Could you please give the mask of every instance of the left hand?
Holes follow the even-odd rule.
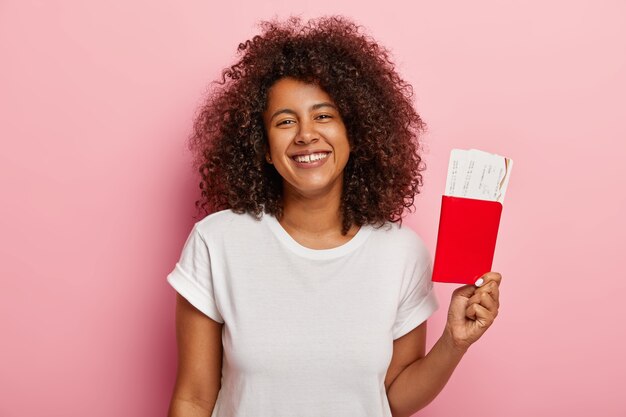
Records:
[[[448,313],[445,333],[456,348],[466,352],[470,345],[480,338],[491,325],[497,316],[499,307],[499,287],[502,277],[498,272],[488,272],[481,277],[484,282],[480,287],[473,285],[467,285],[458,288],[453,292]]]

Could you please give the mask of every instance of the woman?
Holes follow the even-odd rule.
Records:
[[[283,23],[265,21],[262,34],[240,45],[241,60],[223,72],[223,78],[198,116],[191,143],[202,178],[202,198],[196,205],[210,214],[196,223],[168,280],[178,293],[176,314],[179,369],[170,408],[170,417],[301,416],[408,416],[427,405],[442,389],[469,346],[481,336],[498,314],[500,273],[485,273],[482,285],[460,287],[453,293],[444,334],[426,355],[426,320],[438,307],[431,279],[431,260],[423,241],[410,228],[402,227],[402,215],[422,186],[422,165],[417,138],[424,125],[410,103],[411,87],[398,76],[385,50],[346,19],[332,16],[303,24],[295,17]]]

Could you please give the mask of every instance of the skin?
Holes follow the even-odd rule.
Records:
[[[344,123],[330,96],[318,86],[284,77],[275,83],[269,93],[267,108],[263,116],[269,144],[266,160],[273,165],[283,178],[284,215],[280,222],[284,229],[301,245],[314,249],[326,249],[339,246],[350,240],[358,231],[359,227],[355,225],[346,236],[341,234],[340,200],[342,188],[343,171],[350,155],[350,146]],[[393,417],[409,417],[432,401],[444,387],[458,364],[471,345],[479,339],[495,320],[499,307],[499,287],[502,276],[496,272],[488,272],[482,276],[484,282],[481,286],[467,285],[457,288],[452,295],[445,328],[441,336],[430,351],[426,353],[426,322],[393,342],[393,354],[384,382]],[[179,369],[168,417],[207,417],[211,415],[220,387],[222,352],[221,336],[222,326],[197,310],[178,294],[176,315]],[[297,168],[291,158],[292,153],[306,149],[321,149],[333,151],[324,165],[311,169]]]
[[[288,233],[303,246],[315,249],[324,249],[338,246],[350,240],[359,230],[359,226],[353,226],[346,236],[341,236],[341,219],[338,215],[343,181],[343,171],[349,158],[350,148],[346,128],[334,103],[327,93],[315,85],[301,82],[291,78],[283,78],[275,83],[269,91],[267,107],[263,115],[268,140],[269,150],[265,159],[274,166],[283,179],[283,201],[284,213],[279,222]],[[323,166],[312,169],[297,168],[290,154],[309,149],[316,149],[328,150],[332,152]]]
[[[222,352],[222,324],[211,319],[191,305],[188,301],[177,293],[176,310],[176,330],[178,350],[178,365],[176,381],[168,413],[168,417],[209,417],[214,407],[221,384]]]
[[[394,342],[394,358],[397,351],[408,358],[406,362],[397,364],[402,369],[389,387],[386,382],[387,393],[393,417],[408,417],[429,404],[442,390],[460,361],[471,345],[477,341],[493,323],[498,313],[499,305],[499,288],[502,277],[499,272],[488,272],[482,276],[484,282],[482,286],[468,285],[457,288],[452,294],[445,328],[441,336],[426,356],[420,356],[425,342],[425,330],[419,330],[426,322]],[[409,345],[403,341],[406,337],[411,339]],[[392,359],[390,370],[395,366]]]

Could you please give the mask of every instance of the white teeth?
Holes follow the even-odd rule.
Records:
[[[327,157],[329,153],[315,153],[317,154],[304,155],[296,156],[294,159],[298,162],[304,163],[308,163],[323,159]]]

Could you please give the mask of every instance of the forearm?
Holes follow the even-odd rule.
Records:
[[[195,402],[190,400],[186,400],[178,398],[173,398],[170,404],[168,417],[210,417],[215,403],[211,404],[204,402]]]
[[[410,416],[430,403],[442,390],[465,353],[467,349],[456,346],[453,342],[450,333],[446,330],[427,355],[412,363],[399,374],[390,387],[387,394],[391,408],[392,413],[394,417],[406,417]]]

